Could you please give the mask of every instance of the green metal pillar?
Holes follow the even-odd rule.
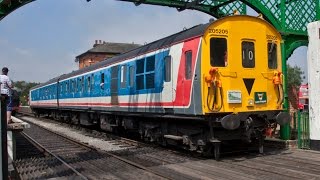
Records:
[[[6,101],[5,96],[1,95],[0,98],[0,135],[1,133],[0,142],[0,179],[3,180],[7,180],[8,178],[8,160],[7,141],[7,128],[6,109]]]
[[[283,108],[286,110],[284,111],[288,111],[288,97],[287,80],[287,67],[286,60],[287,62],[286,56],[286,52],[284,39],[281,43],[281,47],[282,61],[282,72],[284,76],[283,80],[284,96],[284,101]],[[284,140],[289,140],[290,138],[290,125],[288,124],[280,127],[280,138]]]

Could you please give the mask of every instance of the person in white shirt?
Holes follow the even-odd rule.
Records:
[[[3,67],[2,70],[2,75],[0,75],[0,81],[1,95],[6,97],[7,113],[7,122],[8,124],[12,122],[11,117],[12,107],[13,109],[12,102],[12,96],[11,98],[12,92],[13,84],[9,77],[8,76],[8,71],[9,71],[7,67]]]

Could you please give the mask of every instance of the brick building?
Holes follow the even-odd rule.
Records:
[[[131,50],[136,48],[140,46],[139,44],[127,43],[117,43],[107,42],[99,40],[100,41],[96,40],[94,46],[93,44],[93,48],[81,54],[76,57],[75,62],[79,63],[79,69],[86,67],[101,61],[112,57]]]

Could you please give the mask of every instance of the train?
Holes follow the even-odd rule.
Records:
[[[210,155],[219,158],[221,145],[239,142],[257,147],[257,151],[263,154],[263,145],[266,130],[276,124],[284,125],[289,122],[290,116],[283,108],[284,95],[280,45],[282,38],[278,31],[263,18],[244,15],[232,15],[205,24],[201,24],[137,48],[130,51],[82,69],[56,77],[46,82],[34,87],[30,91],[30,106],[36,115],[46,115],[55,119],[86,126],[96,126],[102,130],[109,132],[128,132],[135,133],[145,141],[168,145],[178,146],[188,150]]]

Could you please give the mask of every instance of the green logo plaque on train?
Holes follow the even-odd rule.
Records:
[[[267,96],[266,92],[255,92],[255,96],[254,101],[255,99],[255,104],[263,104],[267,103]]]

